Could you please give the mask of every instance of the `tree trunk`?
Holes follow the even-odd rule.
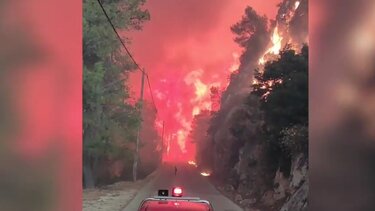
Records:
[[[90,167],[89,163],[88,162],[84,162],[83,171],[84,188],[94,188],[95,186],[95,182],[92,170]]]

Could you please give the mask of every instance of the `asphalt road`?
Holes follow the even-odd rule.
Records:
[[[183,196],[190,197],[198,197],[202,199],[210,201],[213,206],[215,211],[244,211],[242,209],[220,193],[209,181],[207,177],[201,176],[199,171],[194,166],[186,165],[177,165],[177,175],[175,175],[174,170],[174,165],[166,165],[158,170],[155,175],[138,193],[135,197],[122,211],[137,211],[140,204],[143,199],[157,195],[157,189],[168,189],[170,190],[174,187],[178,186],[183,188],[184,192]]]

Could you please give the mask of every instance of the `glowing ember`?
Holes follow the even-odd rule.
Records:
[[[200,108],[198,107],[194,107],[192,113],[193,116],[198,115],[200,112]]]
[[[295,10],[299,7],[300,3],[301,2],[297,1],[295,3]]]
[[[188,164],[193,165],[196,163],[193,161],[188,161]]]
[[[267,96],[272,92],[268,91],[262,96],[262,98],[267,99]]]
[[[201,172],[200,174],[203,176],[207,177],[210,176],[210,173],[206,172]]]
[[[192,161],[188,161],[188,164],[193,166],[197,167],[197,166],[196,162],[191,160]]]
[[[265,64],[265,60],[263,55],[259,60],[258,62],[260,65],[264,65]]]

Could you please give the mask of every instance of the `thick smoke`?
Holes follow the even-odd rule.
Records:
[[[190,130],[193,116],[207,109],[211,109],[210,87],[218,87],[221,91],[227,87],[230,74],[239,67],[239,56],[242,50],[233,40],[234,36],[229,28],[240,19],[248,3],[244,1],[218,1],[210,0],[204,1],[194,0],[190,1],[176,0],[155,1],[149,0],[146,6],[151,15],[151,21],[145,24],[143,31],[132,34],[133,39],[131,49],[136,59],[146,70],[149,74],[156,106],[158,110],[157,122],[159,135],[162,131],[161,122],[165,120],[165,141],[170,142],[169,146],[170,158],[177,159],[174,155],[186,152],[181,159],[194,158],[193,147],[186,141]],[[279,0],[274,0],[267,4],[256,1],[251,3],[254,8],[269,16],[274,16],[276,12],[276,5]],[[135,98],[139,98],[140,82],[140,74],[136,73],[130,77]],[[146,85],[145,100],[152,100]]]
[[[226,103],[235,95],[241,95],[249,93],[250,85],[252,78],[253,71],[258,65],[258,60],[264,52],[269,42],[269,32],[267,28],[267,19],[257,14],[257,12],[253,8],[249,7],[245,9],[245,14],[242,18],[242,20],[232,27],[233,33],[239,33],[238,31],[242,29],[242,25],[253,29],[249,37],[244,37],[245,41],[239,44],[243,46],[245,49],[240,59],[241,61],[237,74],[232,74],[231,78],[231,82],[226,90],[223,94],[222,102],[222,106],[226,106]],[[236,39],[240,37],[242,35],[238,35]]]
[[[298,7],[296,10],[294,15],[289,24],[289,33],[293,42],[296,43],[308,43],[308,1],[306,0],[302,0],[299,4],[295,3],[296,7],[298,4]]]
[[[226,90],[222,94],[220,111],[213,116],[211,123],[211,132],[212,138],[211,142],[214,159],[212,166],[221,175],[226,174],[228,169],[235,164],[239,152],[240,144],[231,134],[230,129],[239,118],[234,117],[237,115],[245,115],[246,110],[242,108],[245,99],[249,94],[251,90],[251,84],[257,82],[253,80],[254,69],[261,71],[265,62],[270,61],[277,58],[281,50],[289,45],[294,49],[298,49],[307,39],[307,1],[302,2],[293,0],[285,0],[279,4],[279,9],[277,15],[267,18],[262,16],[251,7],[246,8],[244,16],[239,20],[237,24],[233,25],[232,29],[236,36],[235,40],[244,50],[240,58],[240,64],[238,70],[230,76],[230,83]],[[296,36],[291,36],[292,31],[296,32]],[[275,20],[270,19],[275,17]]]
[[[296,49],[299,49],[303,43],[308,43],[308,0],[284,0],[280,3],[278,12],[276,18],[276,23],[284,38],[283,44],[292,43],[294,44]]]
[[[245,15],[240,23],[244,24],[253,29],[251,36],[248,37],[245,43],[238,42],[245,50],[241,57],[241,63],[238,70],[238,74],[233,74],[231,77],[231,82],[226,90],[223,94],[222,101],[222,106],[224,106],[228,103],[233,100],[234,95],[241,98],[241,95],[246,94],[249,92],[254,69],[259,68],[259,64],[258,59],[267,51],[265,50],[275,44],[270,37],[276,35],[280,37],[280,47],[283,48],[290,44],[295,49],[300,49],[303,43],[308,43],[308,4],[307,0],[298,1],[296,0],[283,0],[278,6],[279,8],[277,12],[275,20],[272,19],[268,20],[260,15],[252,8],[246,8]],[[239,29],[235,24],[231,29],[235,32]]]

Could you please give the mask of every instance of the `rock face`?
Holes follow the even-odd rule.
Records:
[[[275,200],[279,200],[284,198],[286,197],[286,193],[290,191],[289,188],[289,182],[288,178],[284,177],[283,173],[282,173],[279,168],[278,171],[276,173],[274,181],[274,192],[273,197]]]
[[[258,201],[254,198],[250,199],[245,199],[240,202],[241,205],[245,207],[247,207],[256,203]]]
[[[308,173],[308,162],[306,157],[302,154],[296,156],[292,159],[290,171],[286,177],[280,169],[278,169],[273,177],[266,178],[267,172],[262,166],[264,166],[263,162],[264,152],[263,148],[259,145],[253,145],[247,144],[240,150],[239,159],[233,170],[235,172],[238,185],[237,187],[233,187],[236,194],[234,196],[236,202],[246,209],[256,209],[253,207],[261,206],[270,208],[267,210],[288,211],[303,211],[307,210],[308,184],[307,171]],[[267,185],[267,181],[272,182]]]
[[[291,176],[290,187],[293,189],[298,188],[304,181],[307,177],[307,173],[308,167],[307,162],[303,156],[304,155],[300,154],[293,160],[291,170]]]
[[[273,205],[275,201],[273,197],[273,191],[268,191],[263,195],[261,200],[262,204],[269,206]]]
[[[240,194],[236,194],[235,199],[236,202],[238,202],[242,201],[242,196]]]
[[[280,210],[281,211],[307,211],[308,207],[308,189],[309,191],[308,185],[308,181],[304,181],[302,185],[292,196],[282,207]]]
[[[303,155],[299,155],[293,160],[291,169],[290,182],[289,188],[292,195],[284,204],[280,210],[281,211],[306,211],[308,203],[308,194],[309,190],[307,173],[308,169],[308,164],[306,160]]]
[[[236,166],[237,167],[236,171],[237,171],[239,185],[237,191],[241,194],[246,196],[246,198],[254,197],[254,195],[265,191],[266,188],[265,179],[263,176],[262,162],[263,162],[262,158],[263,154],[263,148],[259,145],[246,144],[241,150],[239,157],[239,161]]]

